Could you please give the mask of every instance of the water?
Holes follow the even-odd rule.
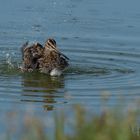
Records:
[[[60,0],[62,1],[54,0],[29,0],[20,1],[16,0],[1,0],[0,11],[0,75],[0,108],[1,112],[18,111],[22,114],[26,110],[32,110],[41,116],[48,111],[53,112],[53,110],[69,110],[68,115],[72,110],[71,105],[80,104],[94,112],[99,112],[105,100],[108,107],[119,106],[128,106],[129,104],[133,104],[140,99],[139,93],[140,91],[140,39],[139,40],[140,32],[140,7],[139,9],[140,1],[136,0],[133,1],[129,0],[105,0]],[[20,48],[23,43],[28,40],[32,42],[37,40],[43,44],[48,37],[54,37],[56,40],[61,51],[70,58],[70,67],[65,71],[63,76],[56,78],[34,72],[35,73],[22,73],[17,69],[21,62],[21,55]],[[124,101],[120,103],[120,99]]]

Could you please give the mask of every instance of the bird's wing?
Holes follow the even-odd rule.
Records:
[[[22,56],[22,60],[24,56],[24,51],[26,47],[27,49],[29,42],[27,41],[22,45],[21,50]]]
[[[55,68],[59,68],[61,61],[59,53],[58,53],[54,50],[48,50],[50,49],[46,50],[45,49],[43,57],[39,59],[38,63],[39,61],[39,67],[40,69],[44,69],[45,68],[47,72],[49,72],[53,69]]]

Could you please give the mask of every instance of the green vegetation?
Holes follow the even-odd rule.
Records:
[[[53,138],[49,138],[51,137],[46,132],[46,128],[45,123],[37,118],[26,116],[24,122],[24,128],[18,139],[23,140],[48,140],[52,139],[61,140],[139,140],[140,138],[139,133],[140,128],[138,126],[138,117],[139,115],[138,111],[130,111],[123,113],[117,110],[114,111],[104,110],[102,114],[96,115],[92,115],[87,112],[85,110],[78,106],[77,105],[74,113],[73,122],[72,124],[71,124],[67,122],[64,111],[60,113],[62,114],[57,114],[57,112],[54,116],[55,128],[54,132],[52,132]],[[10,135],[11,137],[12,133],[10,133],[9,137],[6,139],[11,140]],[[70,129],[66,133],[66,127]]]

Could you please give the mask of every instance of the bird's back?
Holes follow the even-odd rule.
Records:
[[[58,52],[54,50],[46,49],[44,52],[43,57],[39,59],[39,65],[40,71],[46,73],[50,73],[53,69],[57,69],[61,71],[63,71],[68,65],[68,61]]]
[[[30,69],[32,70],[37,69],[41,70],[39,71],[45,73],[52,75],[60,75],[65,68],[69,65],[68,62],[69,59],[57,49],[56,45],[56,41],[53,39],[48,39],[46,42],[44,47],[40,44],[39,43],[35,43],[31,45],[28,44],[28,42],[25,43],[22,48],[23,60],[23,66],[24,71],[29,71]]]
[[[27,70],[28,72],[28,69],[36,69],[38,66],[38,60],[41,56],[43,53],[43,47],[42,45],[38,43],[33,43],[35,44],[30,45],[26,43],[27,44],[24,44],[22,48],[23,62],[23,66],[24,70]]]

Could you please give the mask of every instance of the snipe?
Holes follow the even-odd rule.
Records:
[[[64,69],[69,66],[68,62],[69,58],[64,55],[64,54],[59,51],[57,47],[56,42],[54,39],[50,38],[45,43],[44,47],[39,43],[35,43],[31,45],[28,44],[28,42],[25,43],[22,48],[23,60],[22,71],[32,71],[36,69],[43,73],[50,74],[52,76],[57,76],[61,75]]]

